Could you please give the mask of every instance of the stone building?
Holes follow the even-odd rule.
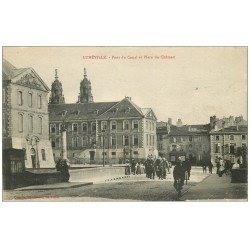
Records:
[[[25,167],[30,168],[51,168],[55,167],[51,144],[49,140],[49,121],[47,95],[50,90],[33,68],[17,68],[10,64],[7,60],[3,59],[3,67],[2,82],[3,96],[2,100],[3,104],[3,149],[9,148],[20,149],[24,149],[26,153],[25,160]]]
[[[180,125],[180,119],[179,119],[176,126],[169,122],[164,125],[163,123],[157,125],[157,146],[159,154],[165,157],[170,161],[175,162],[178,156],[185,158],[189,158],[193,165],[199,164],[204,161],[208,161],[210,158],[210,152],[209,129],[209,124],[205,125]]]
[[[84,78],[80,84],[80,92],[77,103],[67,104],[60,102],[53,101],[54,96],[57,101],[61,99],[62,92],[52,88],[51,97],[49,107],[50,135],[53,150],[55,159],[59,159],[61,152],[61,138],[60,131],[63,124],[67,129],[67,145],[68,157],[71,163],[96,163],[101,164],[103,160],[107,163],[117,163],[122,162],[126,159],[131,158],[145,158],[149,154],[157,154],[156,145],[156,116],[151,108],[140,108],[132,101],[130,97],[126,97],[120,101],[116,102],[93,102],[93,96],[91,90],[91,84],[87,77],[86,70],[84,68]]]
[[[247,147],[247,126],[242,126],[236,125],[238,126],[232,126],[225,128],[220,129],[216,131],[217,130],[212,129],[210,133],[211,153],[211,158],[212,162],[215,162],[218,157],[225,159],[231,160],[231,162],[235,162],[238,158],[240,154],[239,150],[242,148]]]

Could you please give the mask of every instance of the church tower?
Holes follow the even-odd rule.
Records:
[[[84,68],[84,79],[81,81],[80,86],[80,93],[78,97],[78,103],[92,103],[93,101],[93,96],[91,92],[91,84],[90,80],[87,79],[86,68]]]
[[[51,95],[49,100],[49,104],[64,104],[65,102],[64,96],[63,95],[62,84],[58,79],[57,69],[55,69],[55,79],[53,83],[52,84],[51,91]]]

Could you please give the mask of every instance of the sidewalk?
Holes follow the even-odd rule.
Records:
[[[94,183],[92,182],[62,182],[64,183],[59,183],[49,184],[39,185],[23,187],[15,189],[15,191],[24,191],[41,190],[48,190],[65,189],[76,188],[84,186],[91,185]]]
[[[227,175],[220,177],[216,174],[210,175],[201,182],[187,190],[182,196],[180,200],[185,201],[247,201],[248,197],[248,183],[231,183],[231,177]]]

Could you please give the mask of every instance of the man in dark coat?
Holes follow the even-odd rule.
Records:
[[[177,181],[180,180],[181,188],[182,189],[183,184],[184,186],[185,174],[185,167],[184,167],[180,157],[179,157],[173,171],[174,182],[174,186],[177,190]]]

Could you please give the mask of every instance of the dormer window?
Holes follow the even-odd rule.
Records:
[[[76,116],[80,114],[80,111],[78,110],[77,109],[74,113]]]
[[[99,113],[99,110],[97,108],[94,113],[97,114]]]
[[[118,108],[114,108],[113,111],[113,113],[116,113],[118,110]]]
[[[62,111],[61,115],[64,116],[66,115],[67,111],[65,110],[63,111]]]
[[[132,108],[128,107],[125,109],[125,113],[129,113],[131,109]]]

